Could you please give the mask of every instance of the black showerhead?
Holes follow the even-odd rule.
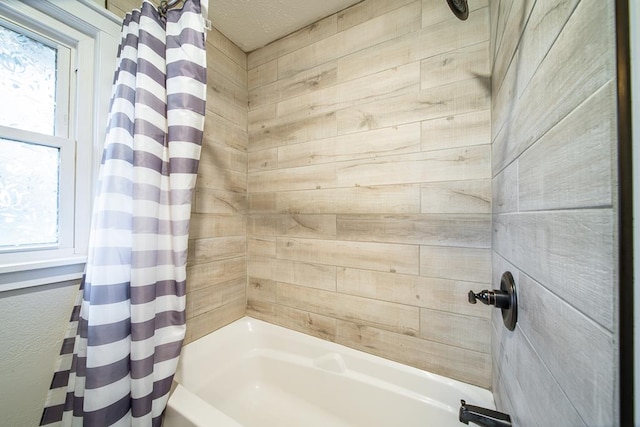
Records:
[[[469,11],[468,7],[467,0],[447,0],[448,5],[454,14],[461,20],[466,20],[468,17]]]

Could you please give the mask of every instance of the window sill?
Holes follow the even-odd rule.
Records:
[[[0,292],[73,280],[79,279],[83,276],[86,260],[86,255],[80,255],[61,258],[0,265]]]

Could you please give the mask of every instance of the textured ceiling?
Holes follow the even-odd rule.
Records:
[[[362,0],[209,0],[209,15],[214,27],[220,31],[244,51],[249,52],[291,33],[312,23],[357,3]]]

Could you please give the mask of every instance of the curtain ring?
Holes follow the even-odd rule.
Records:
[[[159,14],[164,18],[166,17],[166,15],[168,8],[168,4],[167,0],[162,0],[158,9]]]
[[[182,1],[183,0],[162,0],[158,9],[158,11],[163,18],[166,18],[166,16],[168,9],[169,9]]]

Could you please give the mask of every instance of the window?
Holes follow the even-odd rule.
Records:
[[[56,123],[56,118],[61,116],[66,106],[64,100],[69,91],[68,85],[69,61],[69,49],[58,45],[55,41],[32,35],[27,29],[13,25],[6,21],[0,20],[0,85],[4,101],[0,106],[0,124],[50,135],[54,135],[60,124],[64,124],[64,117]]]
[[[60,171],[60,148],[0,138],[0,247],[4,250],[42,246],[47,247],[59,244],[60,217],[59,213]]]
[[[103,140],[120,26],[120,21],[91,2],[80,0],[7,0],[0,3],[0,291],[78,278],[84,269],[90,219],[92,190]]]
[[[40,36],[25,28],[4,20],[0,20],[0,91],[3,95],[0,105],[0,253],[41,249],[60,249],[72,246],[69,234],[73,232],[73,207],[71,203],[74,174],[65,172],[75,170],[74,159],[75,145],[69,134],[69,96],[73,89],[70,68],[72,49],[54,40]]]

